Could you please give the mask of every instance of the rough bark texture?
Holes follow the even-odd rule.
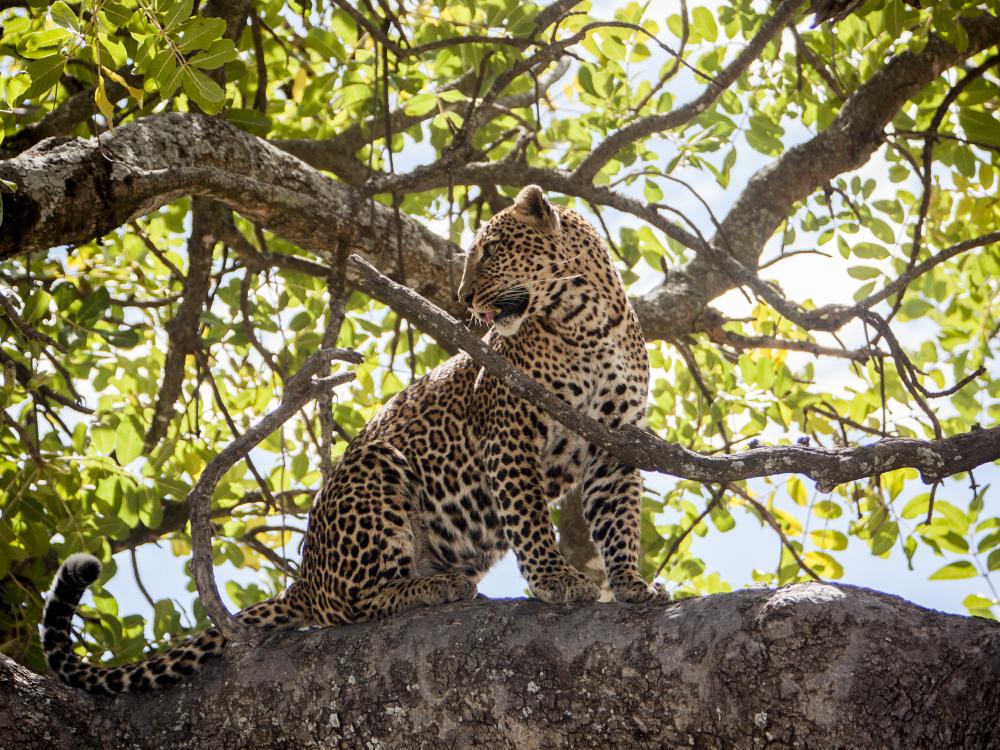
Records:
[[[333,181],[283,151],[220,120],[192,114],[172,113],[147,117],[97,138],[65,142],[49,140],[0,165],[0,176],[18,184],[18,192],[4,195],[4,230],[0,235],[0,260],[28,251],[43,250],[62,244],[84,242],[186,194],[214,198],[288,240],[331,260],[339,241],[346,241],[386,270],[397,266],[397,229],[407,253],[405,282],[454,310],[458,309],[449,285],[448,266],[455,246],[405,216],[397,226],[393,210],[373,201],[360,202],[348,187]]]
[[[418,611],[385,621],[268,638],[267,643],[231,645],[225,657],[182,686],[156,694],[96,700],[29,672],[0,657],[0,746],[23,748],[145,747],[178,749],[211,747],[610,748],[692,746],[702,748],[815,747],[996,747],[1000,740],[1000,624],[930,611],[891,596],[848,586],[800,584],[776,591],[760,589],[682,601],[668,606],[607,604],[554,606],[526,600],[478,602]]]

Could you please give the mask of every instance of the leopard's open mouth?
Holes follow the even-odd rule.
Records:
[[[508,318],[519,316],[525,312],[528,306],[529,298],[527,292],[521,289],[516,289],[502,295],[494,302],[495,312],[485,313],[484,318],[488,324],[495,322],[502,321]]]

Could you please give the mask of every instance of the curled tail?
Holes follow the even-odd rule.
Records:
[[[102,667],[86,663],[72,651],[70,623],[85,589],[98,578],[101,570],[100,560],[90,554],[74,554],[67,558],[55,576],[44,610],[42,625],[42,642],[48,665],[64,682],[93,693],[108,695],[134,691],[153,690],[168,686],[192,674],[207,660],[222,653],[226,640],[216,628],[209,629],[167,652],[134,664],[112,667]],[[241,611],[240,616],[244,621],[264,626],[295,625],[300,621],[283,595]]]

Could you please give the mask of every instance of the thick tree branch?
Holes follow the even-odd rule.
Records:
[[[790,149],[775,161],[756,173],[722,222],[712,242],[715,253],[702,253],[685,270],[686,276],[697,278],[707,300],[733,287],[733,279],[725,267],[720,268],[719,256],[729,255],[748,268],[755,268],[765,243],[790,213],[793,206],[837,175],[862,166],[884,139],[883,129],[901,107],[948,68],[969,57],[1000,42],[1000,18],[985,14],[962,21],[970,40],[969,46],[961,52],[933,34],[921,53],[905,52],[891,59],[849,98],[831,124],[810,140]]]
[[[0,176],[20,186],[16,193],[0,192],[5,217],[0,239],[0,260],[64,244],[81,243],[103,235],[134,218],[188,193],[214,198],[274,233],[331,263],[340,241],[382,268],[397,267],[397,228],[394,211],[378,202],[363,200],[356,190],[330,179],[293,156],[221,120],[192,114],[174,113],[148,117],[120,126],[99,139],[45,142],[11,160],[0,162]],[[403,250],[408,284],[449,312],[462,314],[451,288],[449,266],[457,252],[455,246],[404,215],[398,227],[402,233],[398,245]],[[663,338],[683,333],[682,318],[694,321],[702,310],[690,307],[694,298],[681,288],[677,296],[666,300],[658,289],[656,304],[634,299],[647,338]],[[505,162],[502,175],[489,164],[479,165],[488,179],[499,177],[500,184],[514,184],[537,175],[544,187],[571,192],[574,186],[563,177],[553,178],[548,171]],[[290,256],[258,253],[261,261],[324,277],[329,275],[329,266]],[[645,211],[655,219],[655,211],[603,187],[593,187],[586,193],[596,202],[625,210]],[[224,240],[253,257],[253,248],[223,227]],[[348,284],[355,282],[353,269],[349,269]],[[698,238],[680,235],[690,243]]]
[[[650,431],[637,428],[610,429],[573,408],[520,371],[456,320],[404,286],[391,281],[357,255],[349,259],[359,273],[358,286],[375,298],[400,310],[430,335],[463,350],[515,394],[540,407],[567,428],[629,465],[701,482],[718,483],[786,473],[803,474],[813,479],[821,491],[831,491],[841,483],[906,467],[917,468],[927,484],[1000,459],[1000,427],[973,431],[943,439],[930,441],[895,438],[856,448],[832,450],[794,446],[777,446],[754,449],[731,455],[706,455],[664,441]]]
[[[3,192],[4,222],[0,238],[0,259],[66,244],[81,243],[101,236],[130,220],[189,193],[213,198],[296,245],[329,260],[341,239],[385,269],[395,267],[397,228],[393,210],[373,201],[363,201],[353,189],[334,181],[285,152],[219,119],[190,114],[173,113],[145,118],[119,127],[100,138],[59,143],[47,141],[0,165],[0,176],[19,185],[16,193]],[[408,282],[443,306],[458,310],[447,282],[449,258],[454,257],[454,245],[404,216],[399,243],[407,252]]]
[[[720,748],[783,747],[989,747],[1000,719],[1000,628],[994,621],[937,613],[887,595],[848,586],[807,583],[776,590],[756,589],[684,600],[667,606],[618,604],[550,605],[524,600],[464,603],[414,611],[385,620],[308,632],[289,632],[264,643],[230,644],[223,659],[212,661],[184,686],[151,694],[126,694],[111,700],[90,696],[0,658],[0,745],[21,750],[142,747],[152,750],[216,747],[595,748],[674,747]]]
[[[193,193],[214,197],[286,239],[326,258],[339,238],[383,268],[395,267],[395,224],[393,212],[328,179],[287,154],[220,121],[190,115],[173,114],[145,119],[118,128],[100,140],[44,143],[0,165],[0,176],[21,186],[15,194],[2,193],[6,220],[0,240],[0,258],[68,243],[86,241],[182,194]],[[709,300],[746,280],[736,277],[736,270],[753,269],[766,241],[795,204],[837,174],[863,164],[881,140],[881,128],[904,103],[947,68],[1000,40],[1000,18],[985,14],[965,22],[970,46],[961,53],[934,36],[920,53],[905,53],[891,60],[850,98],[830,127],[756,174],[721,225],[710,252],[701,239],[666,219],[657,208],[601,186],[586,184],[561,171],[529,167],[517,161],[450,165],[447,171],[439,164],[396,179],[393,188],[406,192],[451,184],[522,185],[530,183],[633,214],[689,246],[704,250],[688,266],[671,271],[662,286],[633,301],[647,339],[668,338],[695,330]],[[447,310],[461,312],[445,282],[453,247],[414,222],[404,220],[399,245],[405,249],[409,284]]]

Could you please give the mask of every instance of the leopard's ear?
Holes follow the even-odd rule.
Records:
[[[515,200],[513,210],[517,216],[528,223],[550,230],[554,233],[558,233],[560,229],[560,220],[558,214],[552,205],[545,197],[540,187],[536,185],[529,185],[522,189]]]

